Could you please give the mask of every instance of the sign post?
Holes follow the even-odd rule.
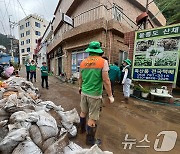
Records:
[[[178,70],[180,51],[180,24],[176,24],[178,25],[172,25],[164,27],[156,28],[148,30],[137,31],[135,36],[135,40],[133,68],[133,80],[138,81],[157,82],[176,83],[176,81]]]

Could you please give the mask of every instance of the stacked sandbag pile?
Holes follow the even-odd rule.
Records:
[[[76,109],[70,111],[66,111],[60,106],[56,106],[53,102],[49,101],[43,101],[39,99],[39,90],[34,87],[32,83],[27,81],[23,78],[17,77],[11,77],[6,81],[7,87],[5,88],[0,88],[0,154],[57,154],[65,153],[69,154],[71,152],[65,152],[65,150],[68,150],[70,146],[69,145],[70,143],[68,137],[75,137],[77,134],[77,129],[74,124],[79,123],[80,119]],[[78,153],[87,153],[85,152],[80,152],[78,148]]]

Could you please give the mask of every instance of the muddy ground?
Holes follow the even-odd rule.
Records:
[[[154,149],[154,144],[158,134],[162,131],[176,131],[178,135],[175,147],[171,151],[167,152],[161,152],[159,153],[175,154],[180,154],[180,107],[167,106],[161,105],[157,105],[145,102],[132,98],[130,99],[130,103],[126,104],[122,102],[123,98],[121,87],[117,85],[115,93],[115,103],[110,105],[105,97],[104,106],[100,117],[100,121],[98,121],[98,128],[96,136],[102,140],[101,149],[111,151],[115,154],[154,154],[158,153]],[[41,88],[40,75],[38,71],[38,78],[36,83],[34,83],[40,90],[41,95],[41,99],[53,101],[55,104],[60,105],[66,109],[64,110],[70,110],[76,108],[80,113],[80,109],[79,105],[80,101],[80,96],[78,93],[78,88],[71,84],[67,84],[63,83],[53,76],[49,77],[49,90]],[[124,144],[121,143],[125,141],[126,134],[128,134],[130,139],[136,139],[136,144],[132,144],[132,149],[124,149]],[[85,135],[78,134],[78,135],[73,141],[85,148]],[[143,140],[145,134],[148,134],[149,143],[145,142],[140,143],[139,141]],[[140,147],[135,147],[140,145],[151,146],[146,148]],[[21,70],[21,75],[25,76],[24,69]]]

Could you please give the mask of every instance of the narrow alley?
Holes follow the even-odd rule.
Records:
[[[119,86],[115,93],[115,104],[109,104],[105,98],[104,104],[100,118],[100,120],[98,123],[97,138],[102,139],[102,144],[101,146],[102,150],[106,150],[111,151],[115,154],[152,154],[157,152],[154,149],[154,144],[158,134],[162,131],[168,130],[172,130],[177,132],[177,134],[180,134],[180,128],[179,124],[180,116],[180,108],[178,107],[157,105],[144,102],[131,98],[130,103],[126,104],[122,103],[122,93]],[[79,106],[80,100],[80,96],[78,92],[78,87],[71,84],[62,83],[60,80],[52,76],[49,77],[49,90],[41,88],[40,71],[37,71],[38,77],[37,82],[33,84],[40,89],[41,99],[53,101],[56,105],[60,105],[67,110],[75,108],[80,112],[80,108]],[[128,146],[124,150],[124,144],[121,143],[125,141],[125,137],[128,133],[128,139],[136,139],[136,143],[133,144],[130,150]],[[85,148],[85,135],[78,134],[78,135],[73,141],[81,146]],[[175,147],[167,154],[178,154],[180,150],[180,140],[178,137]],[[146,134],[148,134],[148,139],[151,143],[140,143],[139,141],[143,140]],[[139,145],[144,146],[151,146],[148,148],[141,148],[135,147]],[[24,69],[23,67],[21,74],[23,76],[25,76]]]

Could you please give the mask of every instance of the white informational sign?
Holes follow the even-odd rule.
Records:
[[[63,13],[62,15],[63,17],[62,16],[63,21],[72,26],[73,27],[74,27],[74,23],[72,18]]]

